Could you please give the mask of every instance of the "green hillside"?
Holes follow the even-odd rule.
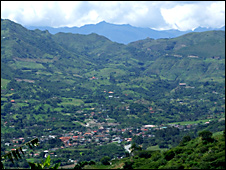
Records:
[[[201,136],[191,140],[189,136],[185,136],[179,145],[173,148],[166,151],[146,151],[148,150],[136,151],[136,150],[129,156],[120,160],[114,160],[110,161],[112,165],[99,165],[101,164],[93,165],[87,165],[82,169],[225,169],[225,133],[223,134],[221,133],[213,137],[205,138]],[[204,133],[208,133],[210,131],[204,131]]]
[[[33,30],[27,30],[22,26],[9,20],[1,19],[1,129],[2,143],[1,151],[4,153],[35,136],[42,140],[38,151],[39,155],[35,156],[29,151],[31,159],[38,161],[42,158],[41,153],[45,150],[52,148],[58,148],[54,153],[61,157],[64,166],[70,164],[70,159],[81,161],[89,160],[100,161],[101,157],[106,156],[113,158],[125,156],[123,147],[133,140],[137,140],[135,136],[141,136],[140,141],[144,149],[150,148],[161,149],[168,149],[179,144],[180,139],[188,132],[197,137],[197,129],[201,126],[213,127],[213,132],[224,131],[225,109],[225,31],[213,31],[198,33],[192,33],[172,39],[162,39],[154,40],[149,38],[125,45],[113,42],[102,36],[95,34],[84,35],[67,33],[60,33],[53,35],[47,31]],[[117,142],[116,149],[109,150],[109,152],[100,152],[97,158],[94,153],[100,148],[104,148],[113,142]],[[70,137],[68,143],[63,143],[60,137]],[[143,130],[145,125],[154,125],[149,129]],[[50,135],[54,135],[55,139],[51,139]],[[81,149],[85,155],[80,155]],[[23,161],[23,167],[28,166]],[[171,127],[173,123],[177,128]],[[18,138],[24,138],[24,142]],[[16,144],[14,137],[18,140]],[[76,140],[74,136],[79,136]],[[13,166],[9,162],[8,166]],[[166,133],[173,134],[168,136]],[[54,161],[58,161],[55,157]]]
[[[195,33],[190,33],[176,38],[168,39],[158,39],[160,40],[147,39],[131,43],[127,46],[137,53],[138,57],[144,60],[146,66],[145,74],[149,74],[153,73],[158,74],[162,76],[167,79],[175,79],[195,81],[224,81],[225,75],[222,70],[225,70],[225,31],[207,31],[209,32]]]

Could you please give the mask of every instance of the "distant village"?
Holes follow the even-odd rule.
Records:
[[[196,126],[196,124],[182,125],[175,124],[165,125],[144,125],[140,128],[135,129],[135,132],[133,127],[131,127],[123,129],[118,129],[116,125],[114,124],[110,127],[100,126],[97,130],[93,130],[89,129],[86,132],[82,132],[74,130],[64,134],[61,135],[63,136],[56,135],[52,135],[42,136],[38,139],[40,144],[41,143],[47,141],[51,139],[60,139],[63,143],[64,145],[58,148],[53,148],[44,151],[45,153],[45,158],[47,155],[58,156],[53,152],[59,149],[62,149],[71,147],[75,147],[79,145],[87,145],[93,143],[97,145],[101,145],[114,142],[119,143],[124,142],[125,146],[124,148],[128,150],[130,153],[130,148],[127,146],[131,146],[132,140],[132,138],[125,138],[121,135],[110,135],[110,133],[115,132],[117,133],[115,134],[122,134],[128,132],[129,132],[134,136],[138,136],[154,138],[156,136],[151,134],[151,131],[156,130],[161,130],[169,127],[173,127],[177,128],[181,130],[188,130]],[[16,139],[12,139],[10,142],[6,142],[5,145],[8,146],[18,148],[21,144],[25,143],[25,139],[21,137],[21,138]],[[33,157],[39,156],[40,152],[32,154],[28,154]],[[28,149],[22,149],[25,153]],[[36,136],[31,136],[33,137],[27,137],[30,138],[36,138]],[[51,133],[51,130],[48,131]],[[210,122],[206,122],[204,123],[208,123]],[[11,149],[14,150],[16,149]]]

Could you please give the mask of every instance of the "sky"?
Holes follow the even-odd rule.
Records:
[[[129,24],[136,27],[150,28],[158,30],[179,29],[177,30],[183,31],[192,30],[198,27],[219,28],[225,25],[225,1],[1,1],[1,19],[9,19],[24,26],[48,26],[57,28],[58,27],[74,27],[72,26],[80,27],[87,24],[96,24],[102,21],[115,24]]]

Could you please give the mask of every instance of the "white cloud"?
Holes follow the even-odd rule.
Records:
[[[128,24],[139,27],[148,27],[158,29],[165,29],[178,28],[181,30],[191,29],[199,26],[212,27],[222,27],[225,23],[225,1],[14,1],[1,1],[1,16],[3,19],[7,18],[23,25],[44,26],[60,27],[63,26],[81,26],[87,24],[95,24],[104,20],[111,23],[118,24]]]
[[[214,27],[214,28],[223,26],[225,23],[225,2],[221,1],[222,2],[214,2],[204,3],[202,4],[200,3],[176,5],[175,7],[169,8],[161,8],[161,13],[166,23],[171,27],[175,29],[185,30],[192,29],[193,29],[199,26],[208,27]]]

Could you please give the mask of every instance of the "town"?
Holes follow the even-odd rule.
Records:
[[[51,129],[48,130],[49,135],[38,137],[39,145],[49,140],[54,139],[59,139],[62,141],[63,145],[59,147],[51,148],[43,150],[42,152],[44,152],[43,157],[47,157],[47,155],[57,157],[56,152],[54,151],[60,150],[66,148],[70,148],[85,145],[93,144],[101,146],[101,145],[105,145],[109,143],[119,143],[117,144],[123,143],[126,150],[130,153],[130,148],[127,146],[131,146],[133,137],[136,136],[142,136],[142,138],[155,138],[155,135],[152,134],[152,132],[158,130],[162,130],[171,127],[177,128],[180,130],[185,131],[195,127],[197,124],[180,125],[176,124],[162,125],[144,125],[140,128],[136,128],[130,127],[122,129],[118,129],[116,123],[96,123],[93,121],[85,126],[88,127],[86,132],[83,132],[75,130],[68,132],[65,131],[65,133],[61,135],[57,135],[51,134]],[[18,147],[24,144],[26,140],[27,141],[38,136],[33,136],[26,139],[22,137],[18,138],[14,138],[9,142],[7,142],[3,145],[7,146],[13,150]],[[32,157],[40,157],[41,151],[38,151],[28,154]],[[95,125],[97,124],[100,126],[96,129],[92,128],[97,126]],[[23,149],[24,153],[28,149]],[[210,122],[205,122],[206,125]],[[73,161],[76,163],[78,160]]]

